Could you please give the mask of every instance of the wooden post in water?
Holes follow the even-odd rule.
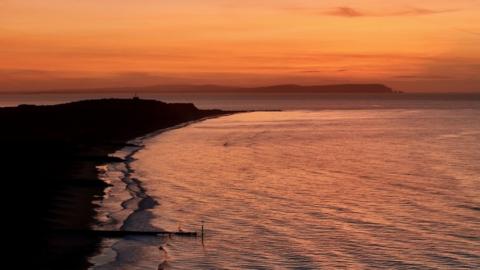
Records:
[[[204,222],[202,219],[201,232],[202,242],[203,244],[204,234]]]

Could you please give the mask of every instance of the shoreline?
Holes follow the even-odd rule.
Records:
[[[91,266],[87,259],[97,252],[102,239],[94,236],[67,232],[78,230],[90,230],[95,224],[99,206],[95,202],[104,197],[104,190],[111,186],[99,178],[98,166],[111,162],[121,161],[109,154],[131,145],[130,141],[162,129],[211,116],[220,116],[228,113],[220,110],[199,110],[192,104],[169,104],[152,100],[128,99],[104,99],[75,102],[57,105],[27,106],[0,108],[0,124],[3,128],[0,139],[5,142],[4,153],[0,158],[6,169],[5,173],[7,189],[21,192],[23,199],[18,201],[17,192],[5,194],[6,201],[15,201],[15,206],[8,208],[5,214],[12,222],[7,223],[13,233],[7,241],[13,254],[20,255],[25,259],[25,265],[41,269],[85,269]]]
[[[127,142],[127,146],[120,149],[109,155],[113,156],[117,151],[124,151],[125,148],[131,147],[136,148],[124,152],[128,152],[120,163],[123,163],[125,170],[120,180],[125,186],[125,192],[128,192],[130,197],[125,201],[117,201],[124,211],[129,208],[129,201],[131,200],[140,199],[135,203],[136,207],[122,221],[118,220],[120,227],[115,229],[122,230],[128,229],[129,219],[134,218],[136,214],[139,214],[144,211],[155,207],[158,203],[154,198],[148,195],[148,191],[144,188],[141,180],[130,176],[136,171],[129,165],[135,161],[134,155],[145,148],[144,141],[170,131],[183,128],[193,124],[220,117],[222,117],[234,114],[235,113],[221,115],[205,117],[197,120],[190,121],[166,128],[158,130],[131,140]],[[93,267],[98,266],[100,267],[105,264],[114,262],[116,260],[117,252],[112,246],[118,241],[110,241],[108,246],[99,247],[95,253],[88,258]],[[100,231],[103,226],[100,221],[96,226]],[[113,163],[109,163],[104,166],[109,166],[113,167]],[[107,209],[103,209],[107,215],[110,213]],[[101,204],[100,203],[100,208],[106,207]],[[109,257],[109,260],[105,261],[105,257]],[[103,202],[105,197],[99,201]],[[112,183],[114,185],[120,183]],[[109,224],[104,224],[108,227]]]

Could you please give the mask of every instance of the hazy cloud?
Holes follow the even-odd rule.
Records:
[[[454,9],[436,10],[423,8],[410,8],[398,10],[390,11],[372,11],[362,10],[347,6],[340,6],[332,9],[319,12],[323,15],[354,18],[357,17],[380,17],[403,16],[416,16],[431,15],[459,11]]]
[[[323,71],[318,70],[303,70],[299,72],[304,73],[319,73]]]
[[[473,31],[468,29],[454,28],[457,30],[461,32],[473,35],[480,36],[480,31]]]
[[[333,10],[325,12],[326,15],[338,16],[343,17],[360,17],[367,16],[367,14],[359,11],[353,8],[349,7],[338,7]]]
[[[393,77],[395,78],[401,79],[405,79],[426,80],[424,79],[431,80],[439,80],[448,79],[452,79],[452,77],[451,76],[439,75],[402,75],[398,76]]]

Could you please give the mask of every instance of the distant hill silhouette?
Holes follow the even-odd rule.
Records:
[[[321,85],[306,85],[288,84],[254,87],[245,87],[225,86],[210,84],[204,85],[159,85],[135,87],[96,88],[94,89],[69,89],[46,91],[41,92],[98,92],[127,92],[129,93],[140,92],[188,93],[248,93],[252,94],[259,93],[381,93],[385,94],[392,93],[397,93],[389,87],[382,84],[343,84]]]

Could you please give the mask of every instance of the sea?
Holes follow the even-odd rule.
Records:
[[[192,101],[201,108],[215,108],[246,111],[198,121],[156,132],[134,140],[131,145],[112,154],[126,160],[98,167],[100,177],[112,185],[98,204],[98,223],[95,229],[143,231],[178,231],[199,232],[198,237],[168,236],[129,236],[119,239],[104,239],[100,251],[89,259],[93,269],[480,269],[480,100],[478,95],[446,95],[405,94],[393,96],[349,95],[319,96],[273,95],[258,97],[192,97],[160,98],[171,102]]]

